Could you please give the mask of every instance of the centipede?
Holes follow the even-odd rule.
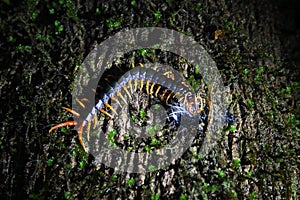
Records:
[[[140,65],[135,67],[134,64],[131,69],[121,76],[121,78],[113,84],[108,80],[106,86],[99,86],[102,91],[104,87],[108,88],[102,95],[97,102],[91,109],[85,117],[82,116],[77,112],[69,108],[64,107],[62,108],[71,113],[79,119],[63,122],[56,125],[50,128],[49,133],[56,129],[65,126],[78,126],[77,133],[78,131],[78,139],[85,152],[87,149],[83,139],[84,132],[88,141],[91,129],[95,129],[99,120],[97,115],[102,114],[112,119],[118,113],[117,109],[111,104],[113,103],[121,107],[128,104],[126,97],[130,99],[132,98],[132,94],[138,91],[143,92],[149,96],[153,96],[159,99],[167,105],[171,105],[172,111],[170,115],[174,118],[176,123],[180,123],[179,120],[181,114],[185,114],[192,117],[197,113],[200,113],[203,109],[203,100],[195,95],[194,94],[192,88],[182,79],[170,71],[159,70],[162,68],[153,68],[145,66],[142,64],[138,64]],[[88,100],[84,99],[76,100],[81,107],[85,107],[83,102]],[[174,104],[174,99],[176,99],[176,103]]]

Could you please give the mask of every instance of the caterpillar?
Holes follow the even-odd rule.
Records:
[[[134,67],[123,75],[113,86],[109,84],[109,88],[108,92],[104,93],[95,106],[93,106],[91,110],[83,120],[71,121],[64,122],[52,127],[49,131],[50,132],[58,128],[65,126],[74,126],[78,125],[78,136],[80,143],[85,151],[87,150],[83,141],[83,136],[84,128],[87,135],[87,139],[89,140],[89,135],[93,121],[95,129],[98,121],[98,113],[100,112],[113,119],[112,113],[117,114],[116,109],[108,102],[115,102],[122,108],[122,103],[127,104],[127,102],[124,96],[126,95],[130,98],[134,91],[144,91],[147,95],[151,95],[156,97],[163,101],[168,105],[172,99],[177,99],[178,103],[174,108],[171,115],[176,117],[178,113],[180,114],[184,113],[192,117],[193,115],[202,111],[203,107],[202,100],[194,95],[192,90],[182,77],[181,78],[169,71],[163,72],[162,70],[145,67],[140,63],[140,67]],[[80,118],[80,114],[73,110],[65,107],[63,107],[64,109]],[[78,104],[82,104],[82,101],[77,100]]]

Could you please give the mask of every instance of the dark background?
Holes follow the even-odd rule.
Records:
[[[173,199],[295,199],[299,198],[299,146],[299,89],[300,27],[299,20],[300,8],[299,1],[238,0],[234,1],[192,1],[178,2],[174,0],[164,1],[111,1],[107,2],[58,0],[50,1],[29,0],[21,2],[9,0],[0,0],[0,59],[1,131],[0,135],[1,167],[0,199],[112,199],[116,198]],[[185,156],[167,169],[153,171],[144,175],[130,174],[116,174],[113,170],[103,166],[99,167],[95,165],[79,144],[76,132],[66,128],[48,135],[49,127],[72,117],[61,110],[62,106],[70,106],[71,100],[72,82],[76,74],[76,68],[95,45],[123,29],[157,25],[189,34],[206,49],[216,62],[225,83],[230,88],[228,93],[231,98],[229,109],[234,115],[236,119],[234,126],[224,131],[222,139],[208,157],[202,157],[189,149]],[[221,30],[223,34],[215,40],[215,30]]]

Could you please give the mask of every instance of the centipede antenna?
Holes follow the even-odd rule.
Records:
[[[190,114],[187,110],[180,106],[172,106],[172,111],[174,107],[176,110],[177,111],[173,112],[171,113],[180,114],[186,114],[190,115]]]

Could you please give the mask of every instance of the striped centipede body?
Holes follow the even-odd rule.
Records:
[[[182,80],[182,81],[174,74],[169,71],[165,72],[141,65],[140,67],[135,67],[124,74],[113,86],[109,83],[109,90],[105,93],[102,96],[97,103],[82,121],[83,122],[75,121],[63,122],[51,128],[49,132],[60,127],[69,125],[71,126],[78,125],[78,138],[85,151],[86,149],[82,135],[85,129],[88,141],[92,125],[92,122],[94,122],[93,128],[95,128],[98,121],[98,113],[100,112],[113,119],[113,115],[118,114],[116,110],[109,102],[114,102],[121,107],[128,104],[125,97],[126,94],[131,100],[131,95],[136,91],[142,91],[151,96],[158,98],[166,104],[168,105],[172,99],[177,99],[180,106],[179,112],[191,116],[202,111],[203,107],[202,100],[193,95],[192,89]],[[63,108],[77,116],[79,116],[78,113],[68,108]],[[78,100],[79,105],[84,103]]]

